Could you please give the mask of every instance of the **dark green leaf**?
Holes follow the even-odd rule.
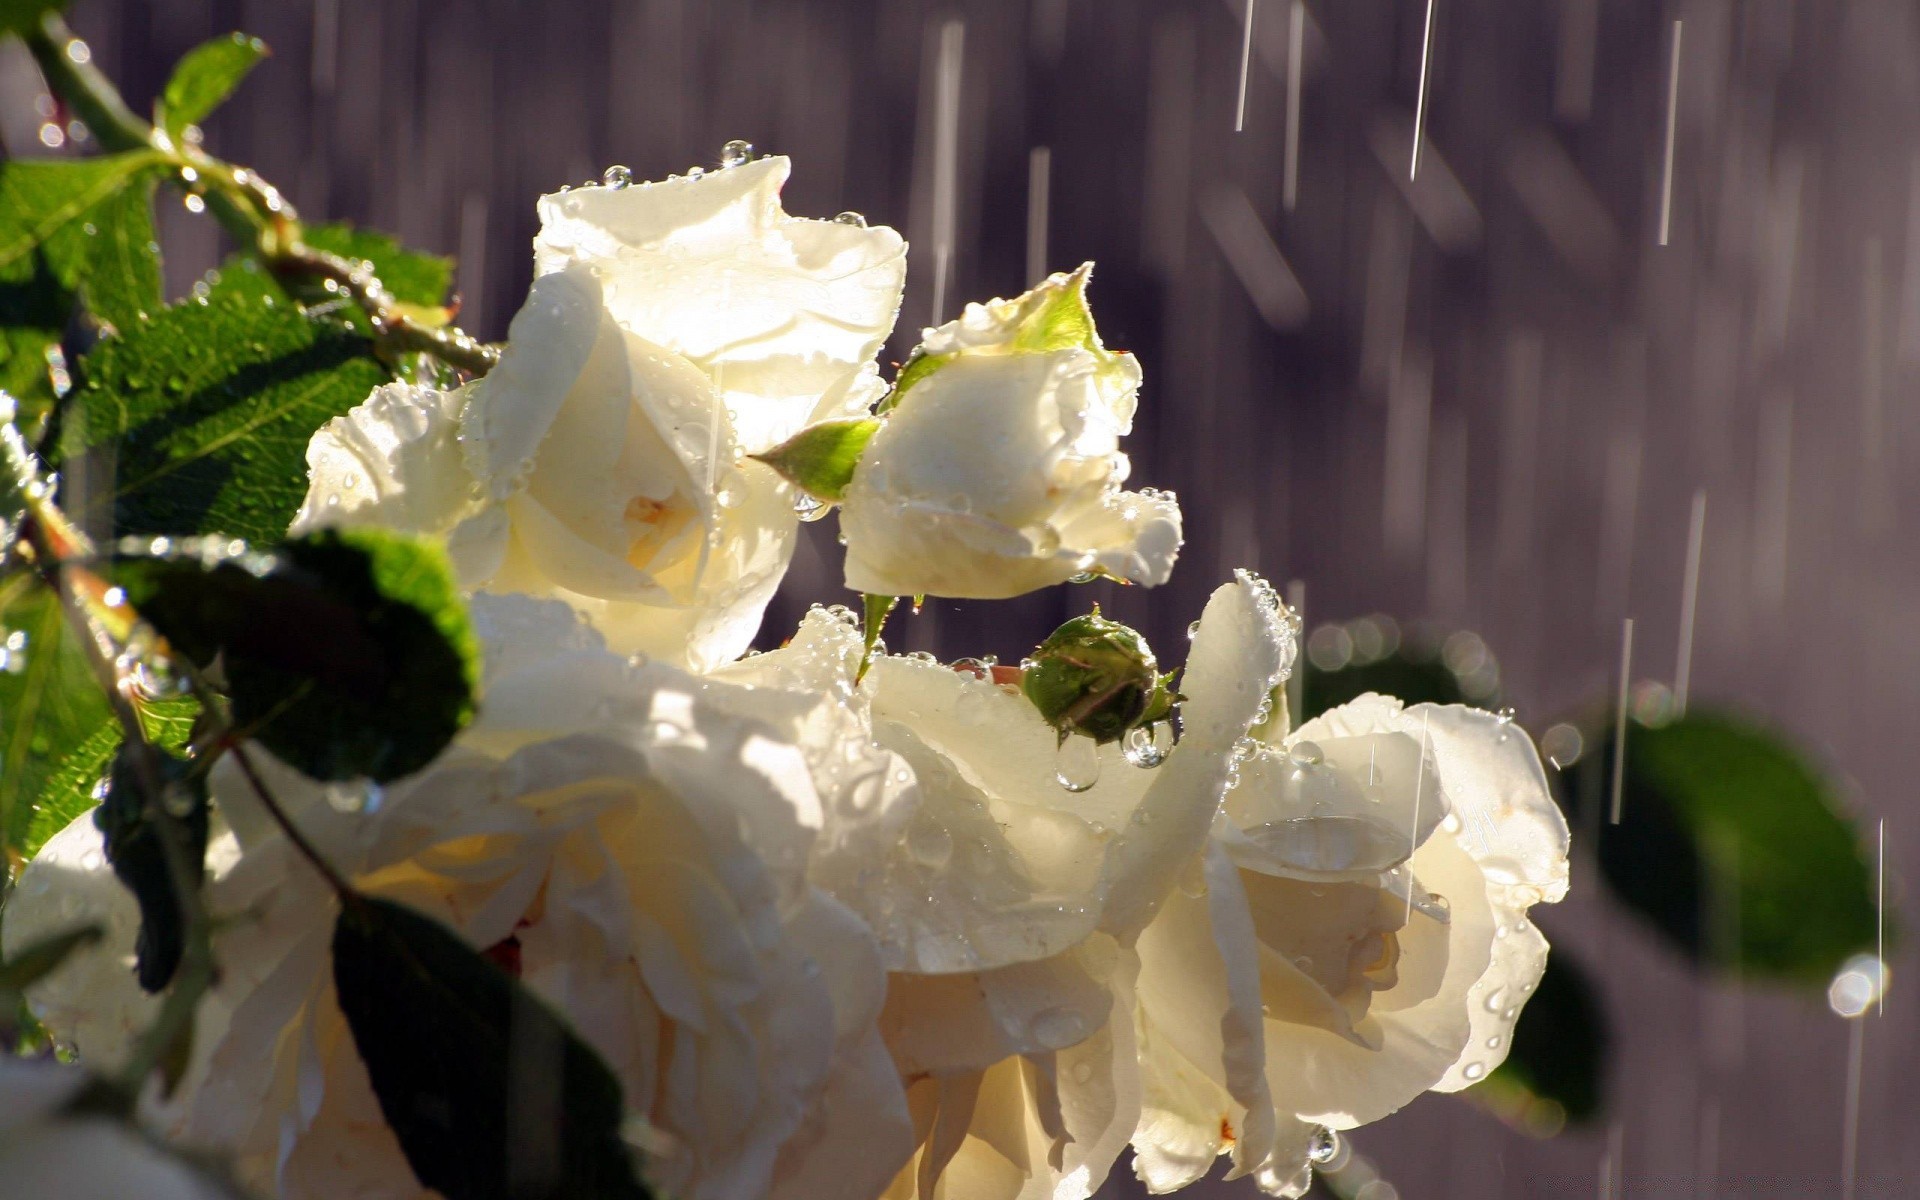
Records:
[[[24,949],[0,965],[0,992],[20,992],[57,968],[75,949],[98,941],[104,934],[98,925],[87,925],[42,938]]]
[[[1677,947],[1701,963],[1757,977],[1824,985],[1848,955],[1875,945],[1876,911],[1871,875],[1854,829],[1840,811],[1832,786],[1776,734],[1697,707],[1678,720],[1654,728],[1631,722],[1626,742],[1620,824],[1609,824],[1613,743],[1610,728],[1559,782],[1575,828],[1596,837],[1601,872],[1615,893]]]
[[[1318,627],[1308,642],[1309,653],[1301,655],[1301,722],[1370,692],[1397,697],[1409,705],[1424,703],[1448,704],[1463,703],[1491,709],[1498,703],[1498,670],[1480,637],[1460,631],[1444,639],[1429,630],[1415,629],[1401,639],[1397,626],[1383,618],[1370,617]]]
[[[132,604],[179,651],[206,668],[218,657],[231,696],[234,722],[287,762],[316,778],[389,780],[422,768],[438,754],[472,715],[478,651],[450,565],[438,547],[370,528],[320,531],[281,545],[269,565],[247,556],[211,561],[186,555],[122,560],[111,572]]]
[[[353,897],[343,905],[331,944],[338,999],[385,1116],[421,1183],[452,1200],[503,1200],[536,1197],[573,1200],[638,1200],[647,1196],[621,1134],[624,1106],[620,1083],[598,1056],[537,997],[443,926],[398,904],[378,898]]]
[[[1476,1089],[1521,1126],[1537,1132],[1556,1132],[1562,1121],[1585,1122],[1600,1114],[1609,1035],[1604,1013],[1595,986],[1561,948],[1549,956],[1546,969],[1533,995],[1527,1001],[1514,1028],[1508,1058]]]
[[[856,465],[867,445],[883,424],[880,420],[869,418],[851,418],[826,421],[808,427],[779,446],[753,457],[767,464],[787,480],[819,500],[833,502],[843,499]]]
[[[309,246],[351,259],[371,261],[383,285],[402,303],[428,307],[444,306],[453,276],[453,261],[448,258],[405,249],[390,237],[373,231],[358,229],[344,222],[305,227],[302,238]]]
[[[158,258],[142,268],[126,261],[127,254],[152,241],[151,220],[143,206],[163,161],[153,152],[138,151],[108,156],[68,160],[15,160],[0,162],[0,386],[17,398],[30,424],[50,410],[55,397],[48,360],[76,311],[76,293],[97,268],[114,280],[94,299],[118,315],[100,314],[116,322],[143,303],[145,281],[152,280],[153,308],[158,302]],[[141,199],[129,202],[129,191]]]
[[[0,38],[10,34],[23,34],[37,26],[44,14],[64,11],[69,0],[0,0]]]
[[[238,32],[204,42],[186,54],[176,66],[156,106],[155,122],[177,141],[188,126],[200,123],[220,105],[268,52],[265,42]]]
[[[267,544],[282,536],[306,491],[305,449],[312,433],[324,422],[363,401],[387,376],[367,341],[336,322],[310,318],[257,271],[227,270],[208,296],[163,309],[153,319],[100,344],[83,362],[84,381],[68,400],[72,415],[62,441],[63,466],[71,478],[75,459],[84,478],[114,482],[85,500],[92,520],[104,523],[109,508],[116,533],[182,535],[217,532]]]
[[[159,826],[152,809],[163,806],[186,836],[188,859],[196,866],[204,862],[209,819],[205,778],[190,771],[189,761],[162,753],[151,756],[158,764],[157,778],[148,779],[139,768],[140,756],[124,745],[114,760],[106,792],[93,817],[103,836],[105,853],[117,878],[133,893],[140,907],[141,925],[136,941],[136,976],[143,989],[154,993],[165,987],[177,970],[184,948],[184,919]]]
[[[108,769],[123,739],[118,723],[105,718],[93,732],[59,760],[33,803],[30,823],[15,848],[21,856],[30,858],[52,837],[99,802],[94,789]],[[188,696],[140,704],[140,713],[147,738],[172,753],[185,751],[200,705]]]
[[[111,713],[80,645],[72,639],[58,602],[50,591],[36,587],[0,612],[0,646],[5,646],[6,664],[0,671],[0,815],[9,852],[18,856],[36,815],[35,803],[47,787],[58,765],[111,722]],[[87,786],[105,772],[96,769]]]

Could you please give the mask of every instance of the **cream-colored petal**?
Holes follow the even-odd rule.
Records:
[[[1109,939],[1097,935],[1066,952],[1043,960],[969,974],[934,975],[897,973],[889,976],[887,1001],[879,1025],[904,1076],[911,1078],[925,1074],[948,1075],[983,1070],[1010,1056],[1062,1051],[1091,1037],[1108,1021],[1116,973],[1128,970],[1127,955]]]
[[[463,460],[457,434],[468,389],[448,391],[393,382],[375,389],[366,401],[323,425],[312,437],[307,448],[308,493],[288,532],[294,536],[324,526],[369,524],[412,534],[445,535],[476,508],[471,496],[475,483]]]
[[[624,327],[695,361],[721,388],[745,449],[754,452],[779,443],[809,422],[837,410],[892,328],[904,284],[905,244],[893,230],[786,216],[778,194],[791,168],[786,158],[770,157],[721,171],[645,185],[577,188],[541,199],[542,230],[536,241],[536,271],[542,275],[578,264],[592,265],[605,283],[610,308]]]
[[[1461,823],[1459,838],[1496,890],[1496,902],[1523,910],[1533,903],[1557,901],[1565,896],[1568,880],[1569,833],[1563,813],[1552,798],[1537,751],[1528,735],[1510,720],[1464,705],[1419,705],[1407,711],[1427,726],[1454,811]]]

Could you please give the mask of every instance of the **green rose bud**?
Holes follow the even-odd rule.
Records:
[[[1172,676],[1160,676],[1155,657],[1142,635],[1130,628],[1102,617],[1096,612],[1066,621],[1040,645],[1026,663],[1021,684],[1024,694],[1063,738],[1078,732],[1101,744],[1117,741],[1135,726],[1168,717],[1175,697],[1166,685]]]

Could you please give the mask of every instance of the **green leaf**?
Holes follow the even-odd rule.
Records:
[[[1584,1123],[1601,1114],[1605,1067],[1610,1037],[1602,1004],[1594,984],[1562,948],[1549,955],[1544,974],[1514,1026],[1509,1054],[1501,1066],[1468,1093],[1526,1132],[1551,1137],[1565,1122]]]
[[[636,1177],[633,1155],[620,1136],[625,1113],[621,1084],[608,1067],[544,1002],[446,928],[402,906],[376,897],[347,897],[335,926],[332,948],[336,994],[384,1114],[421,1184],[453,1200],[506,1200],[510,1197],[566,1197],[570,1200],[641,1200],[650,1194]]]
[[[860,456],[883,423],[869,418],[849,418],[826,421],[807,427],[781,445],[763,453],[750,456],[768,465],[790,482],[821,501],[834,502],[843,499]]]
[[[155,108],[155,122],[178,142],[188,126],[200,123],[221,104],[269,51],[262,40],[236,32],[201,44],[186,54],[175,67]]]
[[[0,965],[0,993],[22,991],[57,968],[75,949],[98,942],[104,933],[98,925],[87,925],[44,937],[30,945]]]
[[[1703,964],[1746,976],[1824,986],[1846,957],[1876,944],[1876,909],[1871,874],[1854,829],[1842,814],[1832,785],[1775,733],[1696,707],[1683,717],[1656,728],[1630,722],[1625,747],[1620,824],[1610,824],[1613,737],[1609,728],[1559,781],[1576,830],[1595,838],[1602,875],[1618,897],[1686,955]]]
[[[111,722],[111,712],[80,645],[72,639],[59,604],[51,591],[36,586],[0,611],[0,646],[7,646],[5,667],[0,669],[0,816],[9,853],[19,855],[35,815],[35,803],[45,790],[58,764]],[[102,772],[97,770],[87,783],[89,789]]]
[[[179,652],[206,669],[218,659],[232,703],[234,723],[285,761],[317,779],[368,777],[384,781],[416,771],[432,760],[472,716],[479,651],[445,553],[429,544],[371,528],[320,531],[281,545],[270,560],[246,554],[230,557],[144,557],[118,561],[110,572],[136,610]]]
[[[1085,294],[1093,264],[1087,263],[1069,274],[1052,276],[1027,294],[1011,346],[1015,352],[1042,353],[1068,349],[1085,349],[1100,355],[1104,353]]]
[[[1096,612],[1068,619],[1043,641],[1028,658],[1022,675],[1021,692],[1061,738],[1080,733],[1100,744],[1118,741],[1154,710],[1167,707],[1154,654],[1143,637],[1134,629],[1101,616]]]
[[[193,864],[204,864],[209,827],[206,781],[186,759],[160,753],[160,778],[153,781],[161,794],[151,795],[147,789],[134,752],[124,745],[114,760],[105,794],[93,817],[103,836],[105,853],[117,878],[132,892],[139,905],[142,920],[136,940],[136,976],[143,989],[154,993],[164,988],[178,969],[185,945],[184,918],[160,832],[149,806],[164,806],[186,834],[188,857]]]
[[[336,321],[311,318],[258,271],[228,270],[207,296],[163,309],[150,320],[98,345],[83,361],[84,380],[69,398],[61,465],[71,474],[77,457],[82,478],[114,482],[88,498],[63,497],[71,509],[84,505],[96,522],[110,518],[116,533],[182,535],[217,532],[265,544],[281,537],[306,492],[306,443],[319,426],[364,400],[389,375],[372,354],[372,343]]]
[[[48,358],[72,319],[83,280],[103,318],[123,326],[133,311],[158,308],[158,257],[141,266],[129,260],[154,239],[147,199],[165,161],[149,150],[75,160],[13,160],[0,162],[0,386],[20,400],[29,427],[50,410],[56,397]],[[91,282],[97,272],[105,283]]]
[[[856,678],[856,682],[864,676],[877,649],[881,649],[881,636],[887,621],[899,603],[898,597],[862,593],[863,611],[862,627],[863,645],[863,654]]]
[[[118,722],[104,718],[97,728],[58,762],[33,802],[30,823],[15,847],[20,856],[31,858],[49,839],[100,802],[94,789],[106,774],[123,739]],[[138,704],[143,726],[148,739],[168,752],[182,753],[190,742],[194,724],[200,710],[197,702],[189,697],[179,697]]]
[[[24,34],[36,27],[46,14],[61,12],[67,7],[68,0],[0,0],[0,38],[10,34]]]
[[[302,236],[308,246],[347,258],[371,262],[383,285],[401,303],[425,307],[436,307],[446,304],[455,266],[450,258],[405,249],[395,240],[381,233],[356,228],[350,224],[342,222],[305,227]]]

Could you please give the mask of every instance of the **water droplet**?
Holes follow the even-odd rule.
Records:
[[[1307,767],[1320,765],[1324,760],[1323,751],[1318,744],[1309,740],[1302,740],[1292,745],[1288,751],[1289,760],[1296,766]]]
[[[1858,954],[1848,959],[1832,979],[1828,991],[1829,1008],[1837,1015],[1850,1018],[1861,1016],[1878,1001],[1885,989],[1886,965],[1872,954]]]
[[[753,160],[755,152],[754,146],[748,141],[737,139],[726,142],[723,146],[720,155],[720,165],[724,168],[737,167]]]
[[[1075,1082],[1084,1084],[1090,1081],[1094,1073],[1092,1065],[1086,1062],[1078,1062],[1071,1069],[1071,1075]]]
[[[1493,1034],[1486,1039],[1486,1045],[1489,1050],[1498,1050],[1503,1044],[1504,1038],[1499,1034]]]
[[[867,228],[867,221],[863,214],[856,211],[845,211],[836,215],[833,219],[834,223],[860,228]]]
[[[1339,1135],[1334,1131],[1323,1126],[1315,1129],[1309,1141],[1308,1152],[1309,1160],[1316,1165],[1324,1165],[1332,1161],[1339,1152],[1341,1145]]]
[[[334,784],[326,788],[324,793],[327,804],[336,811],[344,813],[356,813],[364,811],[368,797],[368,790],[362,785],[357,783]]]
[[[723,484],[715,491],[714,496],[715,501],[719,507],[728,509],[736,507],[741,501],[739,490],[730,484]]]
[[[812,522],[823,518],[829,510],[828,505],[804,491],[796,491],[792,507],[795,514],[801,522]]]
[[[1044,1010],[1034,1017],[1029,1028],[1033,1040],[1046,1049],[1055,1050],[1065,1049],[1085,1039],[1088,1034],[1088,1022],[1081,1014],[1070,1008],[1058,1007]]]
[[[1187,637],[1191,640],[1197,637],[1201,627],[1201,621],[1196,619],[1187,626]]]
[[[1466,1065],[1463,1071],[1463,1077],[1470,1081],[1476,1081],[1482,1078],[1486,1072],[1485,1064],[1478,1062],[1474,1062]]]
[[[1429,892],[1426,898],[1425,907],[1445,913],[1450,911],[1450,903],[1446,897],[1436,892]]]
[[[187,193],[183,198],[183,207],[189,212],[195,214],[203,213],[206,207],[204,199],[197,194]]]
[[[1144,769],[1156,768],[1164,762],[1171,747],[1172,739],[1170,723],[1160,722],[1150,726],[1137,726],[1127,732],[1124,741],[1124,755],[1133,766]]]
[[[628,187],[632,182],[632,172],[627,166],[615,164],[606,168],[601,179],[602,185],[615,189],[622,189]]]
[[[1073,793],[1086,792],[1098,783],[1101,769],[1097,745],[1092,739],[1079,735],[1071,735],[1062,740],[1057,750],[1055,780],[1062,788]]]

